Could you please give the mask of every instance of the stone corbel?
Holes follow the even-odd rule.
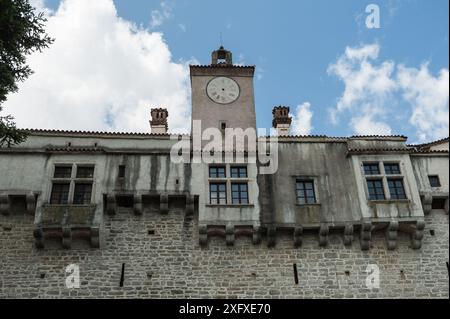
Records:
[[[68,249],[72,248],[71,247],[72,239],[72,235],[70,226],[64,226],[62,229],[62,244],[63,248]]]
[[[62,244],[63,248],[67,249],[71,249],[72,235],[70,225],[71,221],[70,214],[68,209],[66,209],[64,213],[64,214],[61,225],[62,227]]]
[[[294,228],[294,233],[293,231],[294,239],[294,245],[295,247],[299,247],[303,244],[302,243],[303,227],[302,226],[298,226]]]
[[[194,214],[194,207],[195,199],[194,195],[189,195],[191,194],[187,195],[186,196],[186,205],[185,209],[186,211],[186,215],[190,215]]]
[[[134,195],[133,198],[133,210],[135,215],[142,215],[143,211],[142,202],[142,196],[140,195]]]
[[[9,215],[10,213],[10,207],[9,196],[7,195],[0,195],[0,213],[4,215]]]
[[[100,246],[100,231],[99,227],[91,227],[90,232],[90,244],[92,248],[99,248]]]
[[[232,246],[234,245],[235,237],[235,230],[234,225],[228,224],[227,224],[225,229],[226,241],[227,246]]]
[[[199,244],[202,246],[206,246],[207,244],[207,239],[208,235],[207,230],[207,225],[199,225]]]
[[[398,221],[391,221],[388,226],[386,230],[386,234],[387,246],[389,250],[394,250],[397,246],[397,237],[399,225]]]
[[[426,215],[430,213],[432,209],[432,195],[430,194],[425,194],[423,197],[422,202],[423,210]]]
[[[36,198],[34,194],[30,194],[26,195],[26,209],[28,214],[34,215],[36,208]]]
[[[326,224],[321,224],[319,230],[319,246],[325,246],[328,244],[329,226]]]
[[[361,226],[361,235],[360,239],[361,249],[364,250],[368,250],[370,249],[371,235],[372,227],[372,223],[369,221],[364,221]]]
[[[268,226],[267,229],[267,243],[268,247],[274,247],[276,243],[276,226]]]
[[[160,213],[163,214],[167,214],[169,209],[168,204],[168,194],[161,194],[160,197]]]
[[[411,236],[412,242],[412,248],[415,249],[420,249],[422,245],[422,241],[424,233],[425,223],[425,221],[423,220],[418,220],[416,224],[416,227]]]
[[[352,224],[346,224],[344,230],[344,245],[351,245],[353,240],[353,238],[354,228]]]
[[[254,245],[260,244],[261,240],[261,231],[259,226],[253,226],[253,228],[252,241]]]
[[[38,226],[33,230],[33,236],[35,239],[35,247],[39,249],[43,249],[44,247],[44,236],[42,227]]]
[[[108,215],[115,215],[116,211],[116,199],[115,195],[111,194],[107,194],[106,197],[106,211]]]

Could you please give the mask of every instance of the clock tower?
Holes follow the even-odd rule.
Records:
[[[190,73],[192,93],[192,121],[197,120],[201,120],[201,130],[203,131],[208,128],[217,128],[223,131],[226,128],[241,128],[244,130],[248,128],[252,128],[256,130],[256,120],[255,111],[253,79],[255,66],[243,66],[233,65],[232,60],[232,53],[221,46],[219,49],[212,52],[211,64],[207,65],[190,65]]]

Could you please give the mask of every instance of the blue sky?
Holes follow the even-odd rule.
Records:
[[[366,132],[355,122],[366,123],[359,116],[370,113],[371,99],[382,99],[375,103],[376,117],[368,121],[368,127],[378,121],[376,132],[408,135],[412,141],[438,138],[448,133],[448,120],[435,124],[441,126],[439,134],[418,120],[410,120],[415,109],[427,110],[429,101],[438,95],[442,105],[437,109],[430,109],[431,113],[448,115],[448,90],[433,93],[429,98],[420,100],[419,96],[427,87],[411,90],[408,83],[414,83],[418,87],[423,80],[415,73],[426,63],[426,79],[431,81],[428,87],[434,87],[433,83],[448,83],[449,45],[448,41],[449,11],[447,0],[336,1],[324,0],[280,1],[232,0],[222,1],[200,0],[153,1],[143,0],[115,0],[114,5],[120,18],[134,23],[150,33],[159,32],[163,41],[167,46],[175,63],[184,63],[193,59],[203,64],[209,63],[211,51],[219,46],[221,33],[224,46],[233,52],[234,62],[256,65],[255,90],[258,127],[271,127],[271,107],[278,105],[289,105],[295,118],[298,105],[310,103],[306,113],[311,115],[310,127],[305,133],[343,136]],[[347,48],[361,49],[369,45],[376,45],[378,52],[373,56],[352,62],[347,56],[347,62],[357,69],[365,61],[377,69],[385,62],[392,63],[392,71],[386,71],[400,89],[387,89],[369,96],[359,97],[340,111],[338,121],[330,121],[330,112],[336,106],[353,79],[344,79],[329,69],[345,54]],[[365,7],[372,2],[380,7],[380,29],[368,29],[365,25]],[[61,1],[47,0],[43,5],[56,11]],[[408,76],[403,84],[399,84],[401,75]],[[401,73],[397,67],[402,66],[410,71]],[[442,70],[447,72],[447,77],[439,75]],[[363,87],[360,95],[371,87]]]

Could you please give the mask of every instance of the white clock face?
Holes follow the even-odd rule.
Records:
[[[208,95],[214,102],[222,104],[228,104],[233,102],[239,97],[240,91],[239,86],[236,81],[230,78],[226,77],[216,77],[211,80],[208,84],[206,90]]]

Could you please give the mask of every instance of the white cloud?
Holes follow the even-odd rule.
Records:
[[[340,113],[346,110],[353,110],[358,109],[361,104],[369,104],[375,109],[379,109],[383,108],[385,103],[396,87],[396,82],[390,78],[394,69],[394,63],[390,61],[386,61],[377,67],[370,62],[377,58],[379,53],[379,47],[376,43],[355,48],[347,47],[344,55],[338,58],[337,62],[329,66],[328,73],[336,76],[343,81],[345,86],[343,94],[339,99],[335,108],[332,109],[330,115],[333,123],[337,123]]]
[[[41,53],[33,53],[28,59],[28,64],[35,73],[19,86],[19,92],[8,96],[5,106],[8,112],[15,116],[18,127],[97,130],[149,131],[149,119],[150,107],[167,107],[169,112],[169,127],[171,131],[188,130],[190,121],[189,82],[187,62],[175,63],[161,33],[150,32],[118,17],[112,0],[63,0],[55,13],[49,16],[46,29],[55,42]]]
[[[163,24],[163,22],[167,19],[171,18],[172,16],[173,5],[170,3],[164,1],[160,3],[160,8],[158,9],[152,10],[151,13],[150,24],[151,28],[155,28]]]
[[[296,109],[295,114],[292,115],[293,119],[292,128],[292,133],[295,135],[306,135],[310,134],[313,128],[312,125],[312,119],[313,113],[311,110],[311,106],[309,102],[305,102],[300,105],[298,105]]]
[[[408,68],[402,65],[395,66],[394,61],[384,61],[376,66],[375,61],[379,57],[380,48],[378,44],[370,44],[357,47],[347,47],[344,54],[328,67],[328,73],[337,76],[344,84],[344,90],[335,107],[330,110],[330,114],[332,123],[338,123],[340,115],[345,112],[350,113],[349,125],[356,134],[391,134],[392,130],[388,122],[394,118],[403,117],[405,112],[409,112],[409,122],[417,131],[417,138],[421,141],[436,139],[448,136],[449,94],[449,69],[442,69],[437,77],[433,76],[428,69],[428,63],[423,64],[420,68]],[[410,105],[410,109],[401,108],[400,102],[405,102]]]
[[[398,81],[403,91],[403,97],[412,105],[412,114],[410,120],[411,124],[417,127],[419,140],[422,141],[437,139],[448,136],[449,128],[449,73],[448,69],[441,69],[437,77],[432,76],[428,69],[428,64],[423,64],[420,69],[412,68],[408,68],[402,65],[398,66]]]
[[[392,134],[392,130],[388,124],[382,121],[376,119],[377,115],[383,114],[383,109],[375,109],[367,105],[360,111],[361,115],[356,115],[351,118],[350,124],[354,132],[359,135],[388,135]]]

